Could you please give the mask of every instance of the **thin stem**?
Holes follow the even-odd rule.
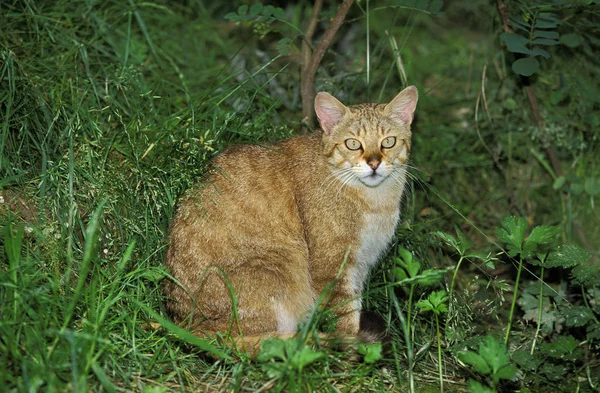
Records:
[[[461,256],[455,268],[452,279],[450,288],[449,293],[450,306],[452,306],[453,294],[453,290],[456,278],[461,264],[464,259],[464,256]]]
[[[408,306],[407,315],[407,323],[409,331],[410,332],[411,332],[412,326],[411,322],[412,304],[413,295],[415,286],[413,285],[415,284],[411,284],[409,292]]]
[[[410,393],[414,393],[414,375],[413,371],[414,365],[413,361],[414,357],[410,330],[409,325],[405,319],[394,290],[390,291],[390,292],[394,307],[395,308],[403,330],[405,339],[406,347],[406,354],[409,367],[408,368],[409,390]]]
[[[505,346],[507,346],[513,318],[514,311],[516,306],[516,302],[518,297],[518,289],[520,278],[521,273],[523,265],[523,259],[520,255],[518,270],[515,285],[512,304],[511,307],[509,317],[505,339]]]
[[[438,313],[435,314],[436,323],[437,335],[438,357],[439,376],[440,388],[440,393],[443,393],[444,390],[443,385],[443,376],[442,357],[441,340],[441,336]]]
[[[541,269],[540,280],[540,285],[539,302],[538,311],[537,326],[532,345],[530,353],[532,356],[535,350],[537,338],[541,329],[541,323],[543,307],[543,289],[544,281],[543,283],[544,273],[544,268],[543,265]]]

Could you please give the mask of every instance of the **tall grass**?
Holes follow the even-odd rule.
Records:
[[[72,1],[16,0],[0,5],[0,242],[0,391],[155,392],[178,391],[397,391],[437,389],[439,359],[428,356],[433,337],[433,319],[412,312],[406,321],[406,293],[393,285],[393,259],[388,257],[374,274],[362,304],[381,315],[393,341],[379,362],[369,363],[355,352],[305,346],[307,338],[332,323],[327,313],[314,316],[283,359],[252,360],[226,346],[198,339],[172,325],[164,309],[161,282],[170,276],[162,264],[168,225],[179,195],[202,175],[207,161],[230,143],[258,143],[285,138],[300,129],[299,70],[296,56],[280,56],[277,39],[288,34],[298,42],[297,31],[271,26],[265,39],[258,39],[263,29],[228,23],[221,17],[237,8],[237,4],[195,1]],[[403,208],[403,220],[392,255],[400,243],[429,266],[453,262],[430,233],[477,219],[477,226],[489,231],[511,209],[503,180],[473,129],[472,116],[481,78],[477,73],[487,60],[496,61],[486,26],[475,28],[486,40],[467,38],[460,30],[445,27],[413,9],[365,7],[359,3],[317,76],[317,88],[332,91],[345,102],[384,101],[399,91],[403,83],[418,84],[421,93],[414,131],[412,161],[415,182]],[[486,271],[481,279],[458,274],[452,278],[453,299],[452,320],[446,332],[448,343],[462,342],[476,329],[473,319],[492,320],[501,308],[505,286],[489,279],[496,292],[477,294],[468,288],[487,284]],[[286,7],[286,17],[298,24],[311,11],[301,3]],[[490,143],[505,143],[490,123],[481,125],[482,138]],[[527,144],[527,136],[515,135],[510,154],[524,161],[519,146]],[[551,198],[538,200],[544,218],[553,219]],[[447,380],[460,367],[450,355],[444,362]],[[483,245],[487,236],[466,223],[466,233]],[[529,163],[519,169],[538,179],[544,171]],[[488,88],[501,93],[506,83],[501,77]],[[514,112],[514,122],[527,122],[524,114]],[[485,327],[498,332],[501,326],[494,322]],[[498,103],[495,115],[500,116],[504,108]],[[432,62],[431,53],[444,60]],[[522,188],[528,179],[517,179]]]

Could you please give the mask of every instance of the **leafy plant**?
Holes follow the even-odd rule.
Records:
[[[495,336],[488,335],[480,344],[478,352],[468,351],[460,351],[457,355],[460,360],[469,365],[477,372],[486,377],[487,386],[473,380],[469,381],[469,388],[472,393],[495,392],[501,380],[511,380],[516,376],[517,368],[511,364],[509,355],[506,349]]]
[[[519,261],[512,302],[504,341],[507,346],[509,337],[518,295],[518,289],[524,260],[532,256],[534,252],[538,250],[538,246],[547,244],[552,242],[555,236],[559,233],[559,229],[555,227],[545,226],[538,226],[534,227],[529,236],[525,236],[527,227],[527,222],[525,218],[520,217],[508,216],[502,222],[502,228],[497,228],[497,235],[498,239],[507,245],[507,254],[511,257],[519,256]]]
[[[261,363],[264,370],[270,378],[275,378],[286,381],[286,386],[289,391],[302,391],[301,386],[303,368],[326,356],[323,351],[316,351],[305,344],[302,340],[292,339],[270,338],[262,342],[261,348],[256,358],[257,361]]]
[[[436,291],[430,294],[427,299],[423,299],[416,303],[416,307],[425,312],[429,311],[434,313],[436,325],[436,333],[438,353],[438,371],[440,387],[440,392],[443,392],[443,364],[441,342],[441,335],[439,319],[440,314],[449,312],[446,304],[449,298],[445,291]]]

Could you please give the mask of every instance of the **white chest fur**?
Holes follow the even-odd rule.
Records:
[[[361,233],[359,246],[354,255],[355,263],[350,268],[348,272],[349,283],[354,294],[360,295],[363,289],[367,277],[370,271],[390,245],[396,227],[399,219],[399,208],[392,211],[388,211],[379,213],[365,213],[363,219],[364,225]],[[360,299],[356,303],[359,310],[360,308]]]

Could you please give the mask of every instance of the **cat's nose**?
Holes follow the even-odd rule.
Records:
[[[373,159],[369,160],[367,164],[368,164],[371,169],[375,171],[379,166],[381,162],[381,161],[376,159]]]

